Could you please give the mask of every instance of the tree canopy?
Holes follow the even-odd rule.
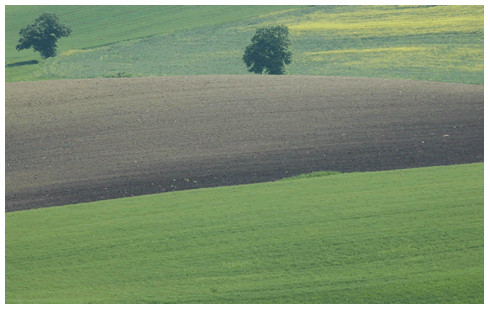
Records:
[[[44,60],[49,57],[54,57],[56,54],[57,44],[57,40],[62,37],[66,37],[70,35],[71,31],[70,27],[63,24],[55,14],[43,13],[34,21],[34,24],[29,25],[25,28],[21,29],[19,33],[20,35],[19,42],[16,47],[18,51],[32,47],[34,51],[39,52]]]
[[[292,60],[292,54],[289,50],[291,43],[288,36],[290,32],[286,26],[269,26],[256,29],[256,34],[252,37],[251,42],[246,48],[242,58],[248,68],[248,71],[258,74],[262,74],[264,71],[268,74],[285,74],[285,65],[289,65]]]

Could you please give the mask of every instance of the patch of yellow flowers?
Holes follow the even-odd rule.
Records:
[[[380,6],[369,6],[364,10],[340,13],[316,12],[305,16],[299,20],[282,20],[281,23],[286,24],[292,32],[313,31],[333,35],[364,37],[387,36],[418,35],[432,33],[461,32],[483,32],[483,6],[437,6],[429,8],[403,8]]]

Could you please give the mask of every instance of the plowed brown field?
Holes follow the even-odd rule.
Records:
[[[10,211],[193,188],[267,181],[318,170],[361,171],[479,162],[483,162],[484,144],[484,86],[414,81],[357,78],[286,76],[196,76],[120,79],[101,79],[6,83],[6,211]]]

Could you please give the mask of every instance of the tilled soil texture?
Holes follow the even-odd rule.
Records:
[[[286,76],[250,76],[208,76],[73,80],[6,83],[6,211],[11,211],[186,189],[267,181],[320,170],[363,171],[480,162],[484,159],[484,86],[414,81],[362,78]]]

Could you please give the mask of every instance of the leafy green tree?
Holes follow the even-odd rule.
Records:
[[[269,26],[256,29],[256,34],[252,37],[251,42],[246,48],[242,58],[248,68],[248,71],[258,74],[262,74],[264,71],[268,74],[285,74],[285,65],[289,65],[292,60],[292,54],[289,50],[291,43],[288,36],[290,32],[286,26]]]
[[[21,29],[19,33],[21,37],[20,37],[19,42],[16,47],[18,51],[32,47],[34,51],[39,52],[43,59],[56,56],[57,40],[62,37],[66,37],[70,35],[71,31],[70,27],[63,24],[55,14],[43,13],[34,22],[34,24],[29,25],[25,28]]]

